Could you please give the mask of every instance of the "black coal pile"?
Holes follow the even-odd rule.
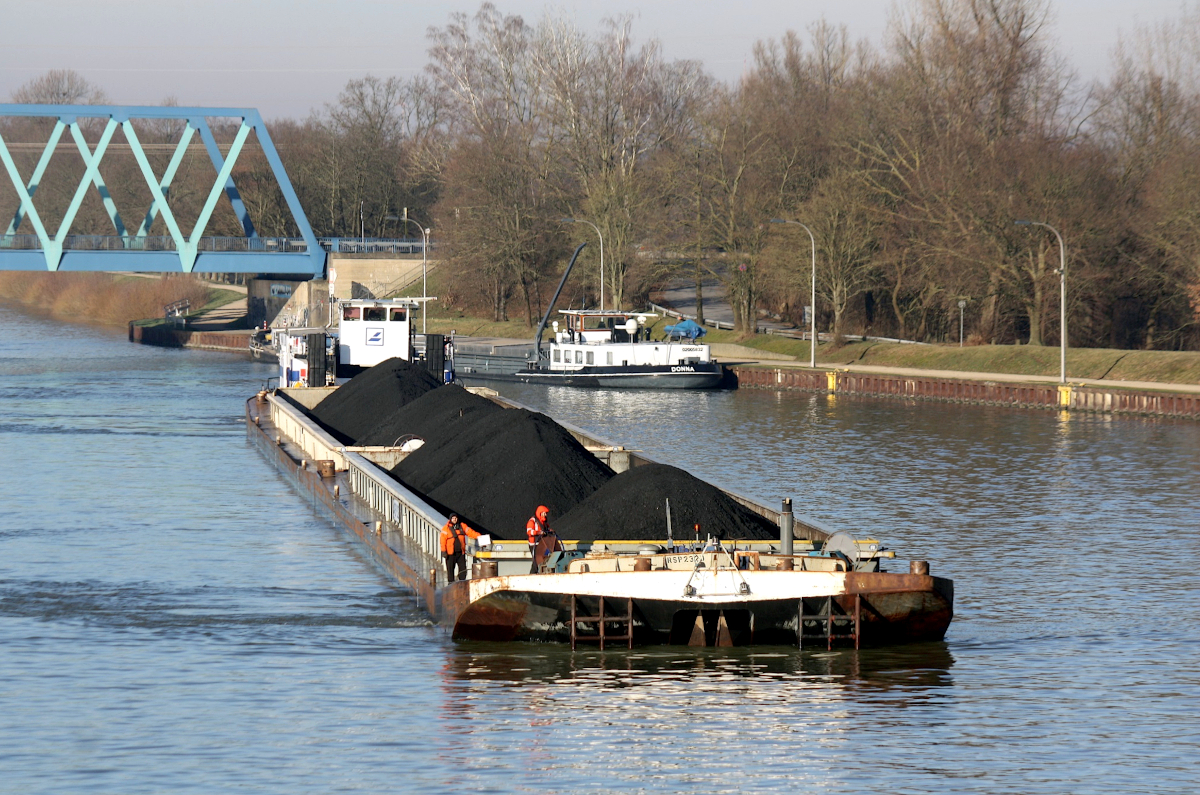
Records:
[[[481,411],[459,417],[452,409],[445,438],[429,432],[425,444],[391,471],[400,481],[463,515],[469,524],[503,538],[521,538],[526,522],[540,504],[550,507],[552,519],[565,513],[613,478],[612,472],[559,425],[545,415],[521,409],[501,409],[497,412]],[[451,395],[455,390],[448,389],[422,399],[436,413],[432,398]]]
[[[562,539],[583,541],[666,539],[666,499],[670,500],[673,534],[676,542],[690,542],[694,537],[693,525],[699,524],[702,541],[709,535],[728,540],[766,540],[779,538],[777,525],[739,504],[715,487],[678,468],[662,464],[649,464],[632,468],[616,476],[556,521],[552,517],[551,524]]]
[[[430,444],[443,444],[471,427],[475,421],[485,416],[505,411],[502,407],[487,399],[473,394],[457,386],[448,387],[429,392],[378,418],[378,422],[358,438],[357,443],[366,446],[394,446],[397,440],[414,435]]]
[[[551,508],[551,524],[565,540],[637,540],[666,538],[665,501],[670,498],[675,537],[680,543],[693,538],[693,524],[701,525],[701,535],[734,540],[777,539],[778,527],[682,469],[660,464],[641,466],[616,476],[567,431],[545,415],[522,409],[507,409],[458,387],[443,387],[433,375],[400,359],[390,359],[347,382],[309,413],[344,442],[367,446],[391,446],[410,436],[426,442],[391,471],[392,475],[446,512],[456,511],[472,526],[501,538],[522,538],[526,521],[540,504]]]
[[[402,406],[441,386],[439,380],[422,368],[398,358],[392,358],[366,370],[341,386],[309,412],[326,428],[332,431],[344,444],[356,443],[384,418]]]

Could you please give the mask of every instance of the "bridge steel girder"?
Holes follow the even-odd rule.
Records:
[[[152,251],[72,250],[64,250],[57,272],[138,272],[143,273],[182,272],[178,251]],[[192,273],[260,273],[323,276],[322,271],[312,271],[312,258],[307,253],[285,252],[214,252],[200,251],[197,257],[197,264]],[[0,270],[21,271],[47,271],[45,254],[39,250],[0,250]],[[325,252],[321,251],[323,269]]]
[[[261,116],[257,109],[135,106],[0,104],[0,117],[31,117],[57,120],[29,183],[21,177],[1,132],[0,159],[21,203],[0,243],[0,270],[289,273],[323,276],[327,255],[312,231]],[[231,176],[244,143],[253,130],[307,248],[307,252],[224,252],[200,250],[199,245],[222,192],[229,199],[248,239],[259,236]],[[88,188],[95,185],[118,236],[127,242],[145,237],[156,216],[161,215],[175,246],[175,251],[97,251],[64,249],[64,243]],[[116,128],[121,127],[153,199],[141,225],[131,234],[126,228],[98,169]],[[83,159],[86,170],[58,229],[51,234],[37,211],[34,196],[64,131],[70,131]],[[191,235],[183,234],[167,200],[171,182],[192,137],[198,132],[217,174]],[[163,175],[156,177],[130,121],[136,119],[178,120],[186,124],[172,160]],[[211,118],[237,118],[242,121],[228,153],[223,157],[206,119]],[[5,237],[14,236],[27,217],[42,248],[22,251],[4,246]],[[105,129],[93,152],[88,145],[78,123],[80,118],[107,119]]]

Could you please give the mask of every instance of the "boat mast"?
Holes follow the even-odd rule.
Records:
[[[586,247],[587,243],[581,243],[575,251],[565,270],[561,280],[550,302],[546,312],[538,327],[536,335],[535,344],[537,360],[541,361],[541,346],[542,336],[546,325],[554,309],[556,303],[571,271],[581,251]]]

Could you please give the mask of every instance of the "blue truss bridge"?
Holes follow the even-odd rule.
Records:
[[[0,160],[16,194],[19,206],[0,239],[0,270],[181,272],[307,274],[318,278],[325,273],[327,251],[421,251],[422,241],[382,241],[370,239],[319,239],[314,235],[261,116],[256,109],[140,106],[72,106],[0,104]],[[296,237],[259,237],[234,180],[234,169],[253,132],[285,202]],[[83,174],[55,228],[50,227],[49,213],[38,212],[38,191],[57,152],[73,144],[84,164]],[[216,177],[203,193],[205,199],[195,219],[180,218],[169,200],[173,182],[197,136],[213,167]],[[131,153],[151,199],[148,207],[118,207],[100,171],[106,154],[118,149]],[[11,146],[4,134],[22,119],[43,120],[25,124],[23,131],[49,132],[29,178],[22,176],[13,155],[14,148],[28,149],[28,143]],[[114,231],[110,235],[75,234],[71,229],[88,194],[98,195]],[[217,236],[206,233],[221,200],[227,201],[241,226],[243,236]],[[170,124],[176,132],[170,144],[143,144],[134,122]],[[223,131],[236,128],[223,153],[209,120],[227,120]],[[167,165],[156,173],[146,152],[164,150],[173,152]],[[161,234],[149,234],[158,218]],[[188,220],[194,220],[188,232],[183,232]]]

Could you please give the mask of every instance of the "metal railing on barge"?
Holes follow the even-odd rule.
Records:
[[[439,536],[446,519],[421,499],[389,477],[376,465],[357,453],[345,452],[347,478],[351,491],[379,515],[387,517],[387,522],[426,558],[421,562],[428,568],[438,568],[440,555]]]

